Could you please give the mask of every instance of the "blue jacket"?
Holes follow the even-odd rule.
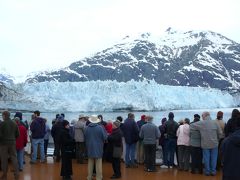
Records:
[[[104,142],[107,138],[107,134],[103,126],[96,123],[91,123],[86,127],[85,134],[85,140],[87,149],[87,153],[89,158],[102,158],[103,154],[103,150]]]
[[[239,180],[240,178],[240,172],[239,168],[240,164],[240,129],[238,129],[227,138],[223,141],[222,149],[223,161],[223,180]]]
[[[32,133],[32,138],[35,139],[40,139],[44,138],[46,132],[45,129],[46,131],[45,123],[44,119],[40,117],[36,117],[38,118],[34,119],[30,126],[30,129]]]
[[[128,144],[132,144],[136,143],[139,139],[139,129],[137,123],[133,120],[135,119],[126,119],[121,129],[122,129],[125,140],[126,143]]]

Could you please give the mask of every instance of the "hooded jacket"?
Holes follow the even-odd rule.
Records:
[[[227,138],[223,141],[222,149],[223,161],[223,180],[239,180],[240,178],[240,173],[239,169],[240,165],[240,129],[238,129]]]

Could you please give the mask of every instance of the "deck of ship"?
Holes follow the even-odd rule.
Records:
[[[157,165],[157,172],[145,172],[142,165],[137,168],[131,169],[125,167],[123,162],[121,166],[122,176],[121,180],[220,180],[222,173],[218,171],[216,176],[208,176],[197,174],[192,174],[189,172],[179,171],[175,168],[171,169],[162,169]],[[62,179],[60,176],[60,171],[61,163],[54,162],[52,157],[47,157],[47,163],[39,163],[31,165],[29,162],[30,161],[29,157],[26,157],[26,163],[23,172],[20,172],[20,180],[58,180]],[[75,160],[73,160],[73,177],[72,175],[73,180],[86,179],[87,175],[87,164],[77,164]],[[103,179],[105,180],[110,179],[113,173],[112,172],[111,164],[104,161],[103,166]],[[13,174],[9,169],[8,175],[8,179],[13,179]]]

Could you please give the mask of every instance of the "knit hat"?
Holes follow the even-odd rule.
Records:
[[[113,123],[117,128],[120,127],[121,123],[119,120],[114,121]]]
[[[14,116],[14,118],[17,117],[21,120],[22,120],[22,113],[20,112],[16,112]]]
[[[222,111],[218,111],[217,116],[217,118],[222,118],[223,116],[223,112]]]
[[[146,116],[147,115],[142,115],[141,118],[141,120],[145,120]]]

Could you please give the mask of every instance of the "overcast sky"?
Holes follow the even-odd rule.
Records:
[[[0,71],[5,70],[15,76],[25,75],[33,71],[36,71],[67,66],[71,63],[112,45],[127,35],[135,34],[144,32],[161,33],[169,27],[179,30],[209,30],[214,31],[226,36],[231,39],[240,43],[240,0],[38,0],[0,0]]]

